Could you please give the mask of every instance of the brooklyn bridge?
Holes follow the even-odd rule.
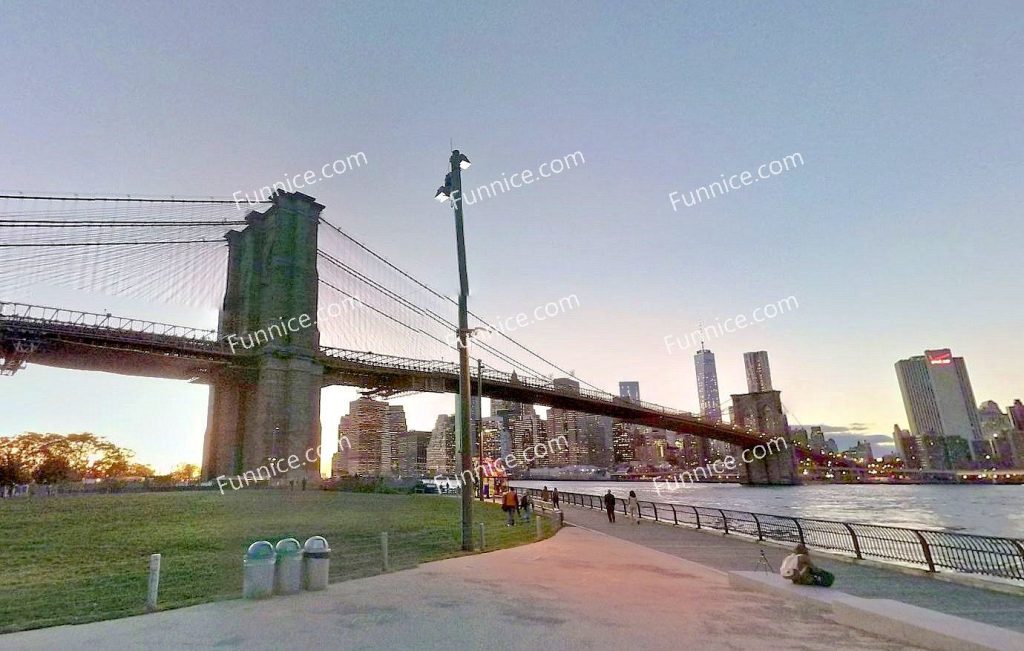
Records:
[[[456,303],[337,227],[323,215],[324,207],[305,194],[279,192],[259,211],[241,216],[230,201],[208,200],[5,196],[0,221],[0,280],[6,288],[45,283],[124,296],[220,308],[216,330],[14,302],[0,302],[0,372],[11,376],[28,364],[188,381],[210,385],[210,397],[203,455],[203,476],[208,479],[263,465],[267,459],[298,455],[320,444],[320,391],[331,384],[358,387],[370,395],[459,392],[459,369],[451,343]],[[539,367],[569,376],[567,371],[500,331],[495,341],[473,340],[473,390],[484,397],[582,412],[724,442],[748,450],[785,432],[783,415],[766,407],[734,413],[733,423],[717,422],[688,412],[612,395],[576,378],[574,383],[557,382]],[[834,457],[795,445],[743,466],[742,482],[753,484],[797,484],[796,460],[802,457],[842,465]],[[319,479],[319,464],[307,462],[284,479]],[[331,304],[358,305],[337,318],[316,319]],[[473,313],[471,326],[487,327],[486,321]],[[252,333],[271,332],[253,342]]]

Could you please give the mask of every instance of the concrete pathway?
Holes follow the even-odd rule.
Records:
[[[389,649],[620,649],[785,650],[886,650],[911,649],[835,623],[817,607],[730,587],[723,573],[643,546],[577,528],[566,528],[549,540],[512,549],[430,563],[411,570],[334,584],[326,591],[256,602],[233,600],[112,621],[0,635],[0,650],[105,649]]]
[[[891,599],[993,625],[1024,632],[1024,597],[977,588],[898,571],[829,559],[818,555],[815,562],[836,575],[835,589],[860,597]],[[760,548],[764,550],[773,568],[777,570],[788,551],[772,545],[760,545],[748,539],[663,524],[644,519],[640,525],[630,524],[628,518],[618,512],[616,525],[609,523],[605,512],[563,504],[566,522],[585,527],[640,544],[723,571],[748,571],[756,569]]]

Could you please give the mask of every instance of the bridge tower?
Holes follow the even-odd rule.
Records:
[[[319,334],[316,323],[318,287],[317,262],[318,217],[323,207],[306,194],[281,192],[273,196],[273,205],[265,213],[249,212],[244,229],[227,233],[228,248],[227,283],[218,328],[220,338],[231,345],[240,362],[213,375],[203,456],[203,478],[213,479],[220,475],[233,476],[277,464],[270,472],[274,482],[305,479],[316,481],[320,479],[318,447],[320,442],[319,416],[323,369],[318,362]],[[298,457],[297,469],[289,468],[289,456]]]
[[[786,447],[776,450],[774,446],[770,453],[760,459],[754,458],[750,463],[740,463],[742,483],[753,485],[790,485],[799,484],[800,480],[796,466],[794,449],[789,444],[789,438],[779,390],[752,393],[732,395],[734,422],[744,427],[750,427],[775,437],[783,437],[787,442]],[[752,457],[753,451],[745,456]]]

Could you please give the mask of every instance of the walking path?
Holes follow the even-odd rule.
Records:
[[[889,651],[912,649],[839,624],[814,605],[731,587],[723,573],[655,550],[579,528],[566,528],[549,540],[516,548],[430,563],[411,570],[333,584],[325,591],[259,601],[232,600],[118,620],[0,635],[0,651],[49,651],[53,649],[284,649],[508,649],[702,649],[855,650]],[[655,528],[644,526],[635,536],[651,537]],[[344,562],[345,552],[341,547],[330,562]],[[575,520],[589,520],[585,513],[571,512]]]
[[[815,562],[836,575],[835,590],[866,598],[892,599],[932,610],[1018,631],[1024,632],[1024,597],[967,586],[925,576],[815,556]],[[616,514],[617,524],[609,523],[605,512],[562,503],[566,522],[601,532],[723,571],[750,571],[756,569],[759,557],[759,548],[763,549],[773,568],[777,570],[788,551],[772,545],[760,545],[748,539],[643,520],[640,525],[634,525],[621,513]]]

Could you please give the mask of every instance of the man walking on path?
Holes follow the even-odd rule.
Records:
[[[551,501],[550,500],[550,493],[546,485],[545,487],[544,485],[541,496],[542,501],[547,502]]]
[[[610,488],[604,496],[604,502],[607,512],[609,522],[615,523],[615,513],[616,499],[610,490]]]
[[[502,504],[502,509],[506,512],[507,518],[506,526],[514,526],[516,513],[518,509],[518,499],[514,490],[510,487],[503,497]]]
[[[552,504],[554,509],[559,509],[560,500],[558,491],[557,487],[554,487],[552,495]]]

